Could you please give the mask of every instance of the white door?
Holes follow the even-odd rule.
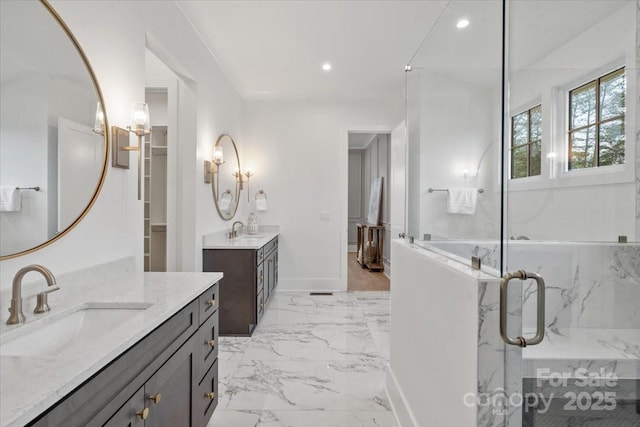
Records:
[[[391,147],[390,151],[391,155],[390,166],[390,209],[391,239],[396,239],[401,234],[405,233],[406,201],[406,139],[405,122],[403,121],[391,132]],[[392,252],[390,262],[393,263],[393,254]]]
[[[104,157],[103,150],[103,136],[95,133],[88,126],[63,118],[59,118],[58,125],[58,232],[67,228],[83,211],[87,207],[87,202],[95,191],[100,179]]]

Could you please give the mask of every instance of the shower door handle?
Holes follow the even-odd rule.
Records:
[[[522,347],[539,344],[544,339],[545,329],[545,284],[544,280],[540,274],[527,272],[520,270],[519,271],[505,274],[500,283],[500,333],[503,340],[506,344]],[[523,281],[529,279],[534,279],[537,284],[537,322],[536,333],[533,338],[525,338],[521,336],[514,338],[508,337],[507,332],[508,300],[508,283],[513,279],[519,279]]]

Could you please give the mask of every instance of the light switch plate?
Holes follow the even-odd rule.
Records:
[[[330,221],[330,212],[326,211],[321,211],[319,214],[319,220],[322,221]]]

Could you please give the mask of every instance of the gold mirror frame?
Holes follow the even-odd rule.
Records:
[[[233,200],[234,206],[232,212],[224,214],[220,208],[218,198],[220,196],[218,187],[219,177],[219,165],[217,165],[213,162],[211,162],[212,174],[211,185],[214,202],[217,211],[221,219],[225,221],[229,221],[234,218],[235,215],[239,206],[240,192],[242,188],[241,181],[241,171],[239,155],[235,142],[231,136],[227,134],[223,134],[218,137],[213,149],[220,146],[224,138],[228,138],[233,147],[238,167],[238,175],[236,178],[236,185],[235,194],[233,194]]]
[[[109,128],[104,99],[99,85],[96,76],[86,55],[79,43],[69,28],[60,16],[49,3],[47,0],[39,0],[56,21],[72,43],[80,56],[92,80],[104,115],[103,126],[103,135],[104,139],[103,144],[103,152],[102,171],[92,197],[85,208],[75,220],[62,231],[50,239],[32,248],[15,253],[7,255],[0,256],[0,261],[6,260],[25,255],[30,254],[52,244],[60,239],[70,232],[88,213],[96,201],[105,181],[108,166],[109,150],[109,136],[107,130]]]

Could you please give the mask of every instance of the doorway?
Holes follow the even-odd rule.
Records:
[[[371,132],[348,132],[348,214],[347,291],[390,291],[389,269],[390,205],[389,183],[388,179],[390,175],[390,134]],[[368,227],[364,230],[365,238],[358,239],[359,224],[371,224],[369,214],[372,188],[381,180],[379,204],[373,203],[379,210],[377,225],[379,229]]]

